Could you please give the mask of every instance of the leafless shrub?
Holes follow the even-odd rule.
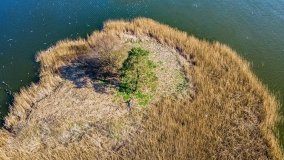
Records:
[[[85,55],[83,59],[87,61],[86,62],[89,66],[93,66],[94,70],[103,74],[113,73],[117,73],[118,69],[121,67],[123,59],[125,58],[125,51],[124,53],[122,49],[121,51],[122,44],[121,39],[120,41],[116,34],[96,33],[89,37],[88,41],[91,48],[92,49],[89,54]]]

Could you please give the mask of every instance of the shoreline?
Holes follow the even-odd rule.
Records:
[[[203,112],[208,112],[205,117],[199,117],[205,121],[199,120],[201,129],[196,128],[197,132],[201,134],[201,138],[207,137],[203,131],[211,132],[211,130],[218,132],[206,124],[201,124],[207,122],[206,118],[213,118],[210,112],[218,114],[219,110],[234,116],[234,112],[238,112],[243,113],[234,118],[240,118],[241,122],[245,123],[242,127],[250,129],[250,125],[257,131],[259,137],[256,137],[256,141],[261,140],[260,147],[267,152],[267,159],[281,159],[282,155],[278,141],[273,133],[279,119],[279,103],[273,95],[261,83],[251,71],[249,64],[228,47],[218,42],[210,43],[203,40],[199,40],[192,36],[188,36],[185,32],[181,32],[161,24],[149,19],[138,18],[130,22],[124,21],[110,21],[106,23],[100,33],[95,33],[86,40],[82,39],[74,41],[61,41],[46,51],[42,52],[37,55],[37,61],[41,63],[40,70],[40,82],[22,90],[19,94],[15,95],[14,104],[5,120],[5,126],[8,131],[2,129],[0,132],[0,147],[5,146],[5,139],[12,134],[16,135],[21,131],[33,110],[36,110],[35,105],[49,96],[63,83],[58,73],[58,69],[81,55],[86,54],[90,49],[91,38],[106,33],[112,33],[117,34],[122,33],[126,33],[137,36],[146,36],[160,44],[174,48],[181,56],[194,65],[194,67],[187,69],[188,73],[193,76],[193,80],[196,85],[197,91],[197,95],[192,102],[183,102],[194,109],[188,111],[192,117],[201,116]],[[202,145],[196,147],[201,157],[213,156],[214,150],[227,150],[221,146],[227,141],[215,140],[216,146],[211,147],[212,151],[208,155],[204,155]],[[249,158],[256,158],[260,153],[255,153],[255,155],[247,155],[244,152],[241,156]],[[229,141],[231,137],[225,137],[221,132],[216,134]],[[225,124],[219,128],[223,128],[230,129],[230,124]],[[202,106],[201,112],[193,108],[198,106]],[[218,117],[222,120],[228,119],[220,114]],[[129,150],[135,149],[137,146],[131,144]],[[218,122],[212,121],[213,126],[218,127]],[[228,153],[235,155],[234,151],[229,150]],[[236,145],[236,141],[232,140],[231,145]],[[246,125],[246,121],[243,120],[247,119],[251,124]],[[213,136],[208,138],[213,141],[216,137]],[[245,138],[242,145],[247,146]],[[221,158],[223,154],[219,154],[216,158]],[[238,95],[241,101],[236,101]],[[208,99],[201,99],[205,95]],[[205,140],[204,144],[211,144]],[[234,125],[243,125],[238,122]],[[191,113],[195,110],[198,114]],[[248,132],[254,133],[254,131],[248,130]],[[207,130],[202,130],[203,126]],[[0,152],[0,156],[5,153]],[[217,97],[210,98],[213,95]],[[249,150],[254,148],[246,148]],[[243,108],[248,106],[248,109]],[[145,135],[141,134],[142,138]]]

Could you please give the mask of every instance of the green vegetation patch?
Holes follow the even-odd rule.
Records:
[[[177,80],[176,85],[177,83],[176,87],[176,91],[178,92],[181,92],[185,90],[188,86],[188,85],[185,75],[182,73],[184,72],[178,71],[176,73],[176,82]]]
[[[128,53],[128,57],[123,64],[122,68],[120,69],[120,73],[121,83],[119,87],[119,95],[121,95],[125,101],[129,102],[133,100],[137,100],[138,104],[142,106],[146,106],[150,101],[157,87],[158,79],[156,75],[154,70],[156,66],[149,58],[149,51],[143,49],[139,47],[133,47]]]

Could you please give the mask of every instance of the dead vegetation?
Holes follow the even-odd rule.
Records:
[[[93,65],[93,69],[94,68],[100,69],[96,72],[107,73],[117,73],[127,55],[127,52],[123,52],[124,47],[123,46],[122,41],[117,38],[117,35],[109,33],[110,34],[96,34],[98,35],[94,36],[89,37],[88,41],[90,46],[92,50],[91,52],[83,57],[83,60],[87,61],[88,65]]]
[[[278,112],[279,108],[279,103],[252,73],[249,64],[228,47],[217,42],[211,43],[199,40],[192,36],[145,18],[139,18],[132,21],[110,21],[105,24],[102,32],[96,32],[86,40],[68,41],[59,42],[55,47],[41,53],[36,57],[41,64],[41,81],[20,92],[15,98],[14,104],[5,120],[5,129],[0,130],[0,155],[2,159],[16,158],[27,159],[282,159],[283,155],[274,134],[276,125],[279,120]],[[119,68],[117,60],[109,56],[110,51],[116,50],[120,45],[128,48],[127,43],[123,43],[113,40],[118,38],[125,39],[125,35],[130,35],[139,41],[146,37],[162,46],[172,48],[184,58],[180,65],[185,77],[192,84],[184,86],[194,88],[195,93],[190,90],[185,90],[186,94],[172,94],[164,96],[147,108],[134,109],[130,114],[123,107],[111,101],[107,95],[94,92],[92,87],[86,86],[82,88],[74,88],[71,82],[60,77],[60,68],[72,63],[90,53],[98,59],[102,57],[96,53],[101,53],[108,58],[103,62],[103,72],[108,71],[115,72],[112,67]],[[118,105],[115,110],[111,105]],[[108,94],[112,95],[111,87]],[[99,101],[103,105],[96,105]],[[107,110],[99,106],[106,106]]]

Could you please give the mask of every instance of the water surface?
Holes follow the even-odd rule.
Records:
[[[0,82],[6,82],[0,84],[0,118],[7,114],[8,107],[12,100],[7,91],[17,92],[21,87],[26,86],[33,81],[37,81],[38,64],[34,63],[34,57],[36,53],[49,47],[59,40],[68,38],[73,39],[80,37],[85,37],[93,31],[102,28],[103,22],[109,19],[130,19],[139,16],[148,17],[163,23],[165,23],[203,39],[219,41],[229,45],[245,58],[253,64],[253,70],[268,88],[275,93],[283,103],[284,99],[284,0],[257,1],[247,0],[218,0],[214,1],[206,0],[79,0],[27,0],[1,0],[0,9]],[[280,128],[284,143],[284,124]]]

